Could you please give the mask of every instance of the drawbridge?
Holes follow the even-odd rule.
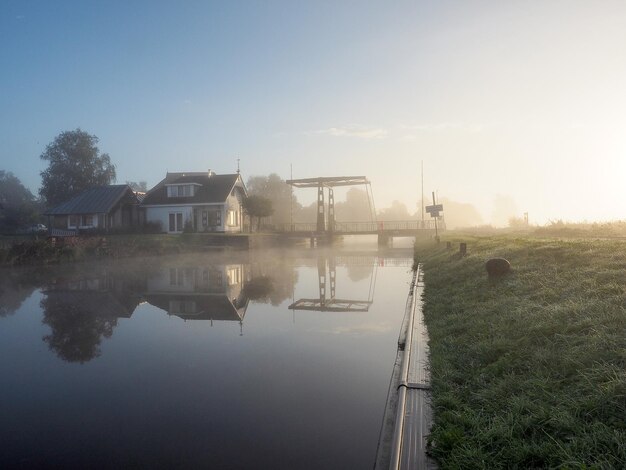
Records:
[[[425,234],[434,234],[445,229],[445,223],[438,215],[430,220],[390,220],[381,221],[377,220],[373,194],[370,181],[364,176],[340,176],[336,177],[324,177],[297,179],[290,179],[285,182],[294,188],[317,188],[317,207],[315,223],[298,223],[282,224],[273,228],[279,232],[288,233],[293,236],[310,237],[312,245],[315,240],[332,240],[333,236],[352,235],[377,235],[379,245],[385,245],[394,237],[414,237]],[[362,221],[338,222],[335,216],[335,188],[347,186],[365,186],[369,208],[370,220]]]

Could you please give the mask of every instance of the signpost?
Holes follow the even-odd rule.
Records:
[[[435,222],[435,230],[436,234],[435,238],[438,243],[439,241],[437,221],[440,214],[443,210],[443,204],[436,204],[435,196],[435,192],[432,192],[433,204],[425,207],[427,213],[428,213],[434,218]]]

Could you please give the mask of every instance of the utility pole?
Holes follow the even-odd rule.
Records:
[[[424,207],[425,203],[424,198],[424,174],[423,159],[421,162],[421,203],[420,201],[421,209],[421,217],[422,225],[423,227],[424,219]]]
[[[436,234],[435,239],[437,243],[439,243],[438,228],[437,222],[438,216],[435,216],[434,218],[435,226],[435,230]],[[436,206],[435,193],[433,190],[432,194],[433,202],[433,206]]]
[[[294,186],[290,185],[290,230],[292,231],[294,230],[293,223],[293,187]],[[293,180],[293,166],[290,162],[290,180]]]

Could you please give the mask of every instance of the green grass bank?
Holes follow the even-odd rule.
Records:
[[[249,238],[261,238],[247,235],[189,234],[184,233],[180,235],[156,234],[122,234],[81,236],[52,243],[47,237],[7,237],[0,239],[0,266],[42,265],[102,259],[119,259],[132,257],[151,256],[196,252],[201,252],[215,248],[247,249],[249,245]]]
[[[425,267],[424,317],[429,331],[434,417],[430,450],[443,468],[626,468],[626,240],[569,240],[464,236],[448,233],[437,246],[433,241],[416,243],[415,256]],[[511,262],[512,272],[497,280],[488,278],[484,262],[491,257],[505,257]],[[467,257],[458,256],[460,241],[467,243]],[[451,241],[453,249],[446,249],[446,241]]]

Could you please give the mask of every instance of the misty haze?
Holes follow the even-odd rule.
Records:
[[[84,3],[33,1],[0,5],[0,323],[0,468],[136,468],[305,469],[626,468],[626,3],[615,1],[498,1],[296,2],[285,1]]]

